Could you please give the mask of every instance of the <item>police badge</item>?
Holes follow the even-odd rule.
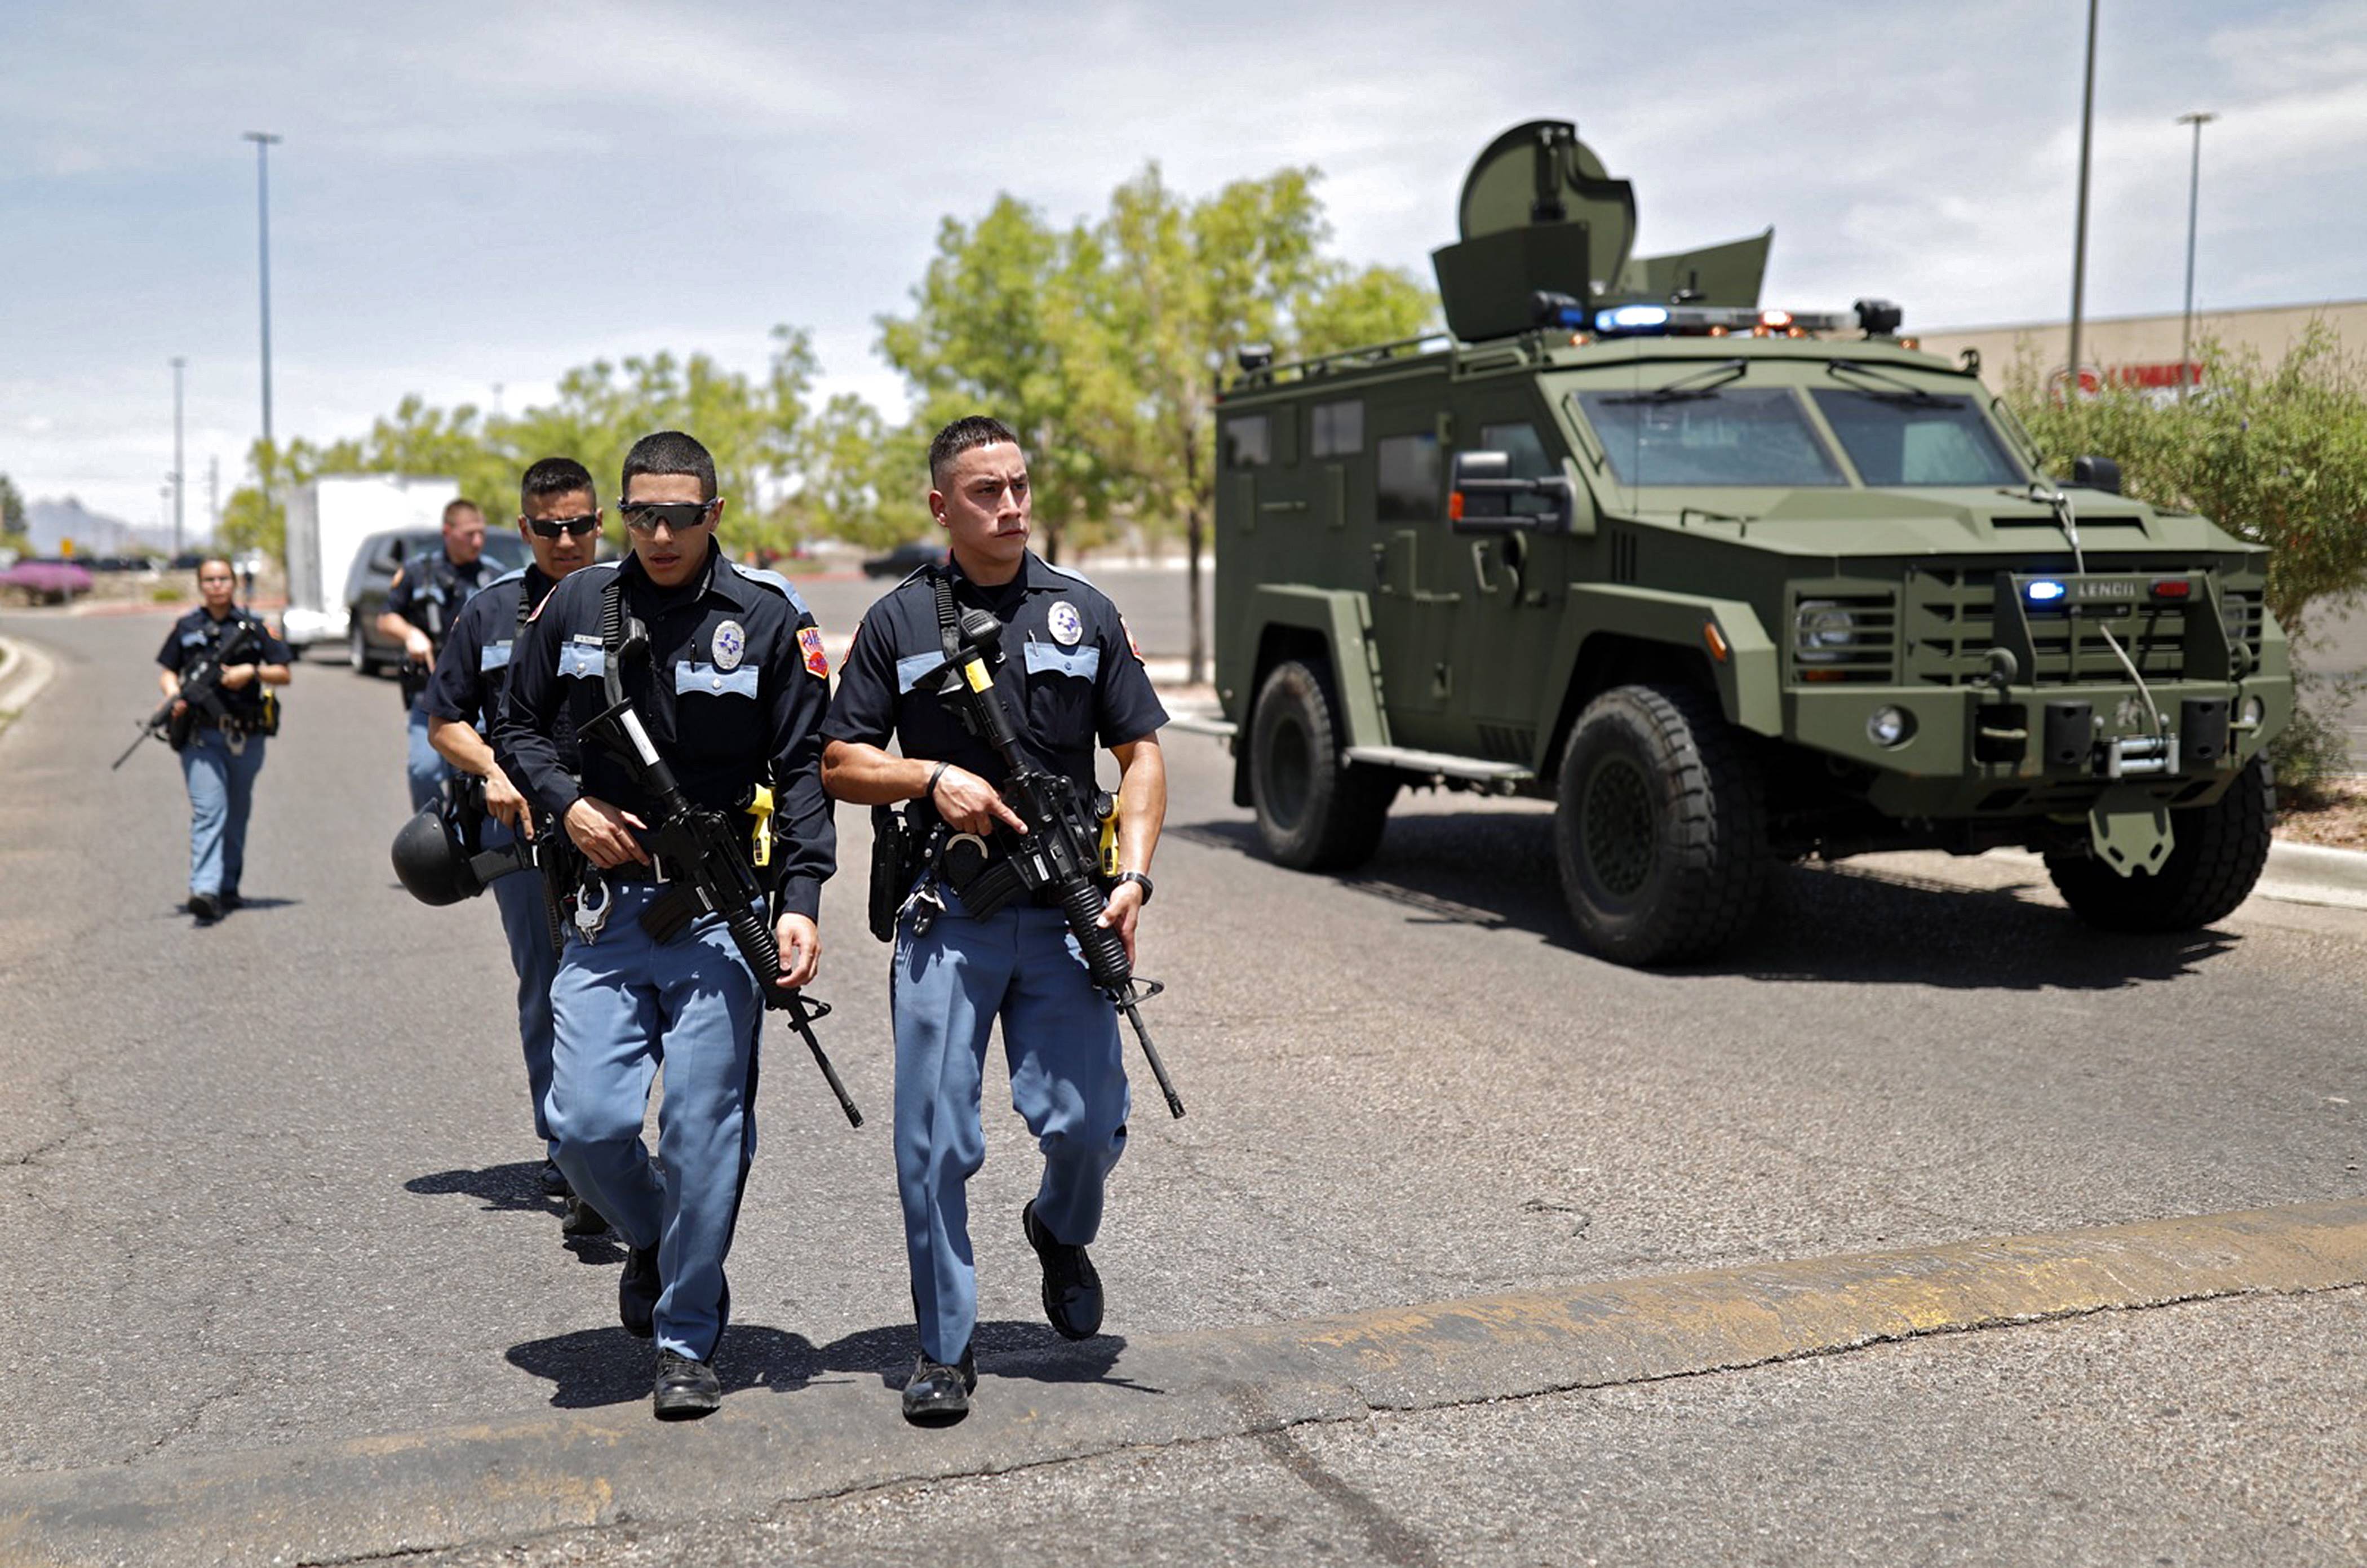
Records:
[[[713,663],[718,671],[727,673],[736,669],[742,662],[745,652],[744,630],[738,622],[727,619],[719,624],[714,631],[711,642]]]
[[[1064,599],[1054,602],[1048,612],[1048,628],[1052,636],[1062,647],[1073,647],[1082,639],[1084,629],[1081,615],[1072,603]]]

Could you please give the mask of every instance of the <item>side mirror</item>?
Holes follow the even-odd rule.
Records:
[[[2121,467],[2115,460],[2096,456],[2079,456],[2073,461],[2071,484],[2117,494],[2122,493],[2123,483]]]
[[[1574,486],[1565,473],[1541,478],[1512,477],[1509,454],[1501,450],[1457,451],[1452,461],[1447,516],[1452,531],[1462,533],[1567,532],[1575,508]]]

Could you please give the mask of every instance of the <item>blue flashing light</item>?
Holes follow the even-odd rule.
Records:
[[[2024,591],[2026,598],[2033,604],[2051,604],[2064,599],[2067,592],[2067,586],[2063,582],[2053,580],[2034,580],[2025,585]]]
[[[1669,308],[1659,304],[1634,303],[1601,310],[1594,313],[1594,327],[1600,333],[1640,333],[1665,330],[1672,319]]]

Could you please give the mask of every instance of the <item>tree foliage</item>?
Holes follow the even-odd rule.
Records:
[[[28,535],[26,503],[19,490],[6,474],[0,472],[0,545],[17,550],[28,549]]]

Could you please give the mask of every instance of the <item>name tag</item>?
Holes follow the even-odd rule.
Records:
[[[1092,680],[1097,676],[1100,660],[1099,647],[1064,649],[1054,645],[1031,642],[1025,644],[1025,667],[1029,675],[1049,672]]]
[[[480,666],[481,672],[489,672],[505,667],[512,662],[512,644],[508,641],[484,645],[481,651]]]
[[[751,666],[743,666],[728,671],[719,670],[711,664],[682,661],[675,665],[675,694],[697,693],[733,695],[753,699],[759,695],[759,670]]]
[[[568,676],[597,678],[605,676],[606,663],[606,650],[598,646],[586,647],[571,642],[561,646],[557,674],[563,677]]]
[[[896,669],[899,696],[912,689],[922,676],[945,661],[941,651],[900,657],[897,662]]]

